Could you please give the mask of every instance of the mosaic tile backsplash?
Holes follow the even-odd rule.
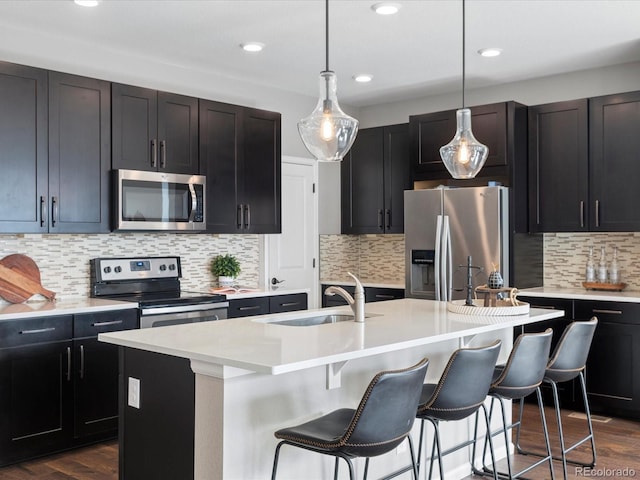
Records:
[[[594,248],[594,261],[598,264],[601,246],[605,245],[607,262],[611,261],[614,246],[618,247],[618,260],[620,267],[621,281],[627,284],[627,290],[640,290],[640,232],[635,233],[557,233],[544,235],[544,287],[556,287],[581,288],[589,248],[592,244]],[[404,284],[404,235],[321,235],[320,240],[320,280],[324,281],[345,279],[347,271],[351,271],[362,278],[372,282]]]
[[[210,262],[216,255],[230,253],[236,255],[240,262],[242,270],[238,278],[240,285],[257,286],[259,281],[260,237],[256,235],[222,235],[159,233],[118,233],[97,235],[77,234],[53,235],[0,235],[0,258],[10,254],[17,253],[28,255],[34,260],[40,269],[42,283],[44,287],[57,293],[57,297],[88,296],[90,291],[89,278],[89,259],[99,257],[160,256],[180,256],[182,267],[181,285],[183,290],[206,291],[217,282],[208,269]]]

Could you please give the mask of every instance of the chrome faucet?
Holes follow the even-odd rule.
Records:
[[[355,289],[353,297],[341,287],[333,286],[328,287],[325,291],[325,295],[333,295],[338,294],[348,302],[354,314],[355,322],[363,323],[365,316],[365,298],[364,289],[357,277],[350,272],[346,272],[355,280]]]

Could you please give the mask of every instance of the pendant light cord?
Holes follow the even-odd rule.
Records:
[[[326,66],[325,71],[329,71],[329,0],[326,0],[325,3],[326,8],[325,9],[325,36],[326,42],[325,40],[326,52]]]
[[[462,0],[462,108],[465,108],[465,0]]]

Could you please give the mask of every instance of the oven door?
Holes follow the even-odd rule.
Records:
[[[185,307],[169,307],[161,309],[144,309],[141,311],[140,324],[140,328],[148,328],[184,324],[211,321],[226,319],[227,317],[228,302],[224,302],[211,305],[206,305],[206,308],[189,311],[185,311]],[[203,304],[198,307],[205,307]],[[166,311],[172,309],[172,311]]]

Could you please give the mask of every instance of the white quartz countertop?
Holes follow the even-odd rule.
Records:
[[[520,290],[518,295],[523,296],[535,297],[556,298],[583,300],[612,301],[617,302],[623,302],[640,303],[640,291],[625,291],[619,292],[599,291],[587,290],[583,288],[562,288],[540,287],[526,289]]]
[[[138,304],[134,302],[125,302],[83,297],[72,297],[52,301],[30,301],[22,303],[0,303],[0,321],[24,318],[31,318],[41,316],[46,316],[88,313],[100,311],[110,311],[137,308]]]
[[[448,312],[444,302],[414,299],[403,299],[366,304],[366,314],[375,314],[361,323],[350,321],[312,326],[287,326],[268,323],[273,321],[305,317],[333,312],[352,313],[349,307],[328,308],[156,328],[100,334],[99,339],[106,342],[190,359],[194,361],[243,369],[256,372],[275,375],[399,350],[483,333],[562,316],[562,311],[531,309],[530,314],[499,317],[470,316]]]
[[[273,296],[285,295],[301,293],[309,293],[311,289],[307,288],[293,288],[289,289],[280,287],[276,289],[256,289],[250,288],[248,292],[231,293],[219,292],[225,294],[228,300],[238,299],[258,297]]]
[[[399,289],[404,290],[405,286],[404,282],[400,282],[396,283],[392,282],[387,282],[371,281],[367,280],[359,279],[364,287],[383,288]],[[321,285],[332,285],[343,286],[347,285],[354,286],[355,284],[353,279],[333,279],[331,280],[321,280]]]

